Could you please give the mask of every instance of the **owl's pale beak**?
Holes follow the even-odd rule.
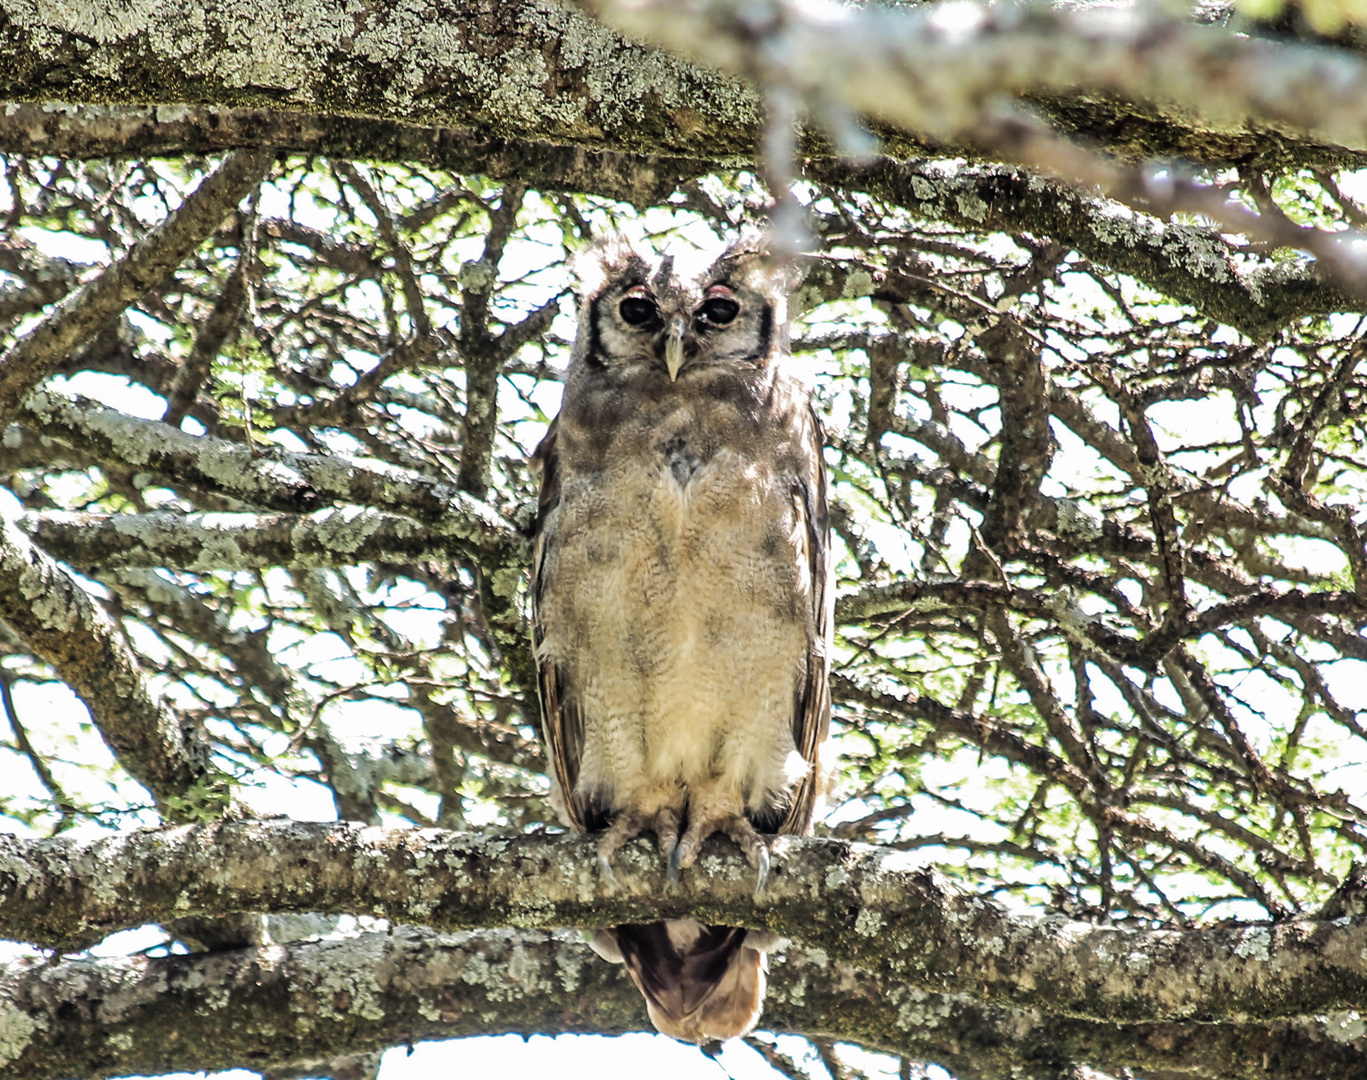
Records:
[[[684,359],[683,339],[687,328],[687,322],[682,315],[676,314],[670,317],[665,330],[664,347],[664,358],[671,381],[675,381]]]

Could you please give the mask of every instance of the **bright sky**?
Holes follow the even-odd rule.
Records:
[[[652,1080],[753,1080],[779,1077],[756,1051],[736,1040],[726,1044],[716,1062],[697,1049],[659,1035],[631,1034],[617,1037],[571,1035],[555,1037],[507,1035],[415,1044],[411,1054],[403,1046],[384,1053],[378,1080],[446,1080],[468,1076],[497,1076],[501,1080],[539,1080],[550,1075],[569,1080],[582,1076],[649,1075]],[[846,1060],[873,1076],[897,1076],[895,1059],[842,1047]],[[256,1074],[243,1069],[211,1074],[172,1074],[171,1080],[255,1080]],[[806,1044],[793,1036],[779,1039],[779,1050],[801,1059]],[[821,1080],[830,1075],[819,1061],[808,1060],[803,1063]],[[949,1080],[949,1074],[933,1065],[926,1074],[929,1080]]]

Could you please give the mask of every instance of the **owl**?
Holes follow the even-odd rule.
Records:
[[[580,261],[579,325],[560,412],[533,458],[542,475],[532,584],[533,630],[553,804],[570,828],[598,833],[599,869],[614,885],[613,861],[621,846],[645,831],[654,833],[672,885],[712,833],[723,832],[747,855],[763,887],[770,861],[765,834],[809,832],[821,779],[817,756],[829,729],[829,660],[833,593],[828,584],[829,527],[821,432],[805,386],[790,370],[784,278],[757,240],[734,244],[698,278],[676,277],[672,257],[646,257],[618,237],[594,246]],[[625,964],[660,1032],[700,1044],[751,1031],[762,1008],[770,934],[687,919],[600,930],[593,944],[604,958]]]

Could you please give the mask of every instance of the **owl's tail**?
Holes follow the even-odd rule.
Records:
[[[706,925],[695,920],[683,919],[620,926],[596,932],[592,946],[607,960],[624,964],[646,1001],[650,1018],[660,1032],[681,1040],[698,1044],[741,1036],[753,1029],[761,1013],[766,985],[767,963],[765,952],[778,940],[771,934],[730,927]]]

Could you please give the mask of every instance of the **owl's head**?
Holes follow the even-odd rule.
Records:
[[[762,237],[748,237],[733,244],[700,275],[677,275],[673,256],[643,255],[624,238],[615,236],[594,244],[575,262],[580,280],[580,329],[574,361],[600,366],[638,364],[656,366],[674,380],[699,367],[723,364],[763,365],[787,348],[786,276],[769,257]]]

